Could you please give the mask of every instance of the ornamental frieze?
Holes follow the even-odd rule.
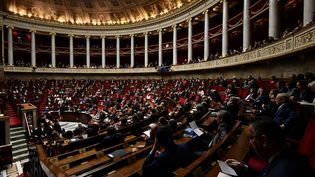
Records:
[[[295,36],[295,46],[296,48],[303,47],[305,46],[303,45],[307,45],[307,44],[315,41],[315,28],[313,28],[313,29],[306,32],[302,34],[298,35]]]

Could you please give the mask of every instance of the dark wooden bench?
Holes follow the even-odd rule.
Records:
[[[181,177],[187,176],[190,174],[202,171],[201,166],[201,165],[211,157],[221,148],[233,137],[238,129],[239,129],[240,125],[240,121],[237,121],[233,127],[232,128],[221,141],[215,144],[208,150],[202,155],[198,158],[192,163],[188,166],[184,168],[180,168],[175,171],[176,176]]]
[[[241,162],[245,160],[243,159],[246,159],[250,148],[250,145],[248,135],[248,128],[246,125],[243,130],[240,136],[239,136],[237,140],[229,149],[220,159],[224,161],[228,159],[235,159]],[[220,168],[218,164],[217,163],[205,174],[203,175],[206,177],[217,177],[218,173],[220,172]]]
[[[83,162],[89,159],[98,158],[96,157],[101,156],[107,153],[113,149],[121,148],[130,144],[128,143],[133,143],[139,141],[146,141],[141,137],[137,137],[131,140],[121,143],[98,151],[96,149],[92,149],[88,151],[77,154],[72,156],[68,156],[68,158],[65,158],[61,160],[54,162],[57,166],[60,166],[69,164],[71,169],[71,166],[78,163],[77,161],[81,161]]]
[[[107,172],[109,176],[113,175],[113,176],[117,175],[124,174],[123,176],[130,176],[132,175],[141,173],[141,170],[142,166],[147,154],[152,147],[152,144],[141,151],[131,154],[128,155],[117,161],[114,161],[110,163],[104,165],[91,170],[78,176],[88,176],[97,173],[106,174]],[[183,136],[175,140],[175,144],[180,144],[191,140],[191,138]],[[183,130],[179,131],[173,135],[177,135],[183,133]]]

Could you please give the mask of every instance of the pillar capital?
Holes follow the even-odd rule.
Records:
[[[210,11],[208,9],[203,12],[202,13],[202,14],[206,14]]]
[[[91,36],[89,35],[85,35],[85,38],[89,39]]]
[[[162,32],[164,30],[162,29],[158,29],[157,32]]]
[[[107,36],[103,35],[99,37],[102,39],[107,38],[105,37]]]
[[[33,32],[36,33],[36,30],[34,29],[30,29],[29,32]]]
[[[191,16],[190,18],[185,21],[187,22],[191,22],[192,20]]]
[[[56,33],[54,32],[50,32],[49,35],[54,36],[56,36]]]
[[[122,36],[119,35],[115,35],[115,38],[120,38]]]
[[[133,37],[135,36],[135,34],[131,34],[128,36]]]
[[[14,27],[12,26],[6,26],[7,29],[14,29]]]
[[[68,37],[74,37],[76,35],[72,34],[68,34]]]

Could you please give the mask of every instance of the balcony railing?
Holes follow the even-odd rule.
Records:
[[[248,63],[253,63],[259,61],[269,60],[280,56],[284,56],[296,52],[312,48],[315,46],[315,24],[310,26],[303,29],[269,44],[240,54],[236,54],[231,56],[222,58],[215,60],[207,61],[198,63],[179,65],[172,66],[170,72],[176,72],[198,70],[202,70],[218,68],[245,64]],[[103,74],[108,74],[149,73],[156,73],[157,71],[154,67],[140,68],[120,68],[114,69],[100,68],[94,69],[96,68],[39,68],[23,67],[5,66],[4,69],[5,72],[24,72],[29,73],[33,72],[38,73],[70,73]]]

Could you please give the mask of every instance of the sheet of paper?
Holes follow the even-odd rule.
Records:
[[[191,121],[193,122],[189,122],[189,125],[193,130],[198,128],[198,127],[195,121]]]
[[[204,133],[198,128],[192,130],[199,136],[200,136]]]
[[[237,175],[234,169],[229,166],[229,165],[224,162],[220,160],[217,160],[220,167],[222,173],[233,176],[237,176]]]
[[[144,134],[148,137],[150,138],[150,131],[152,130],[146,130],[148,131],[144,131],[143,134]]]
[[[221,172],[219,172],[217,177],[232,177],[229,175],[225,174]]]

